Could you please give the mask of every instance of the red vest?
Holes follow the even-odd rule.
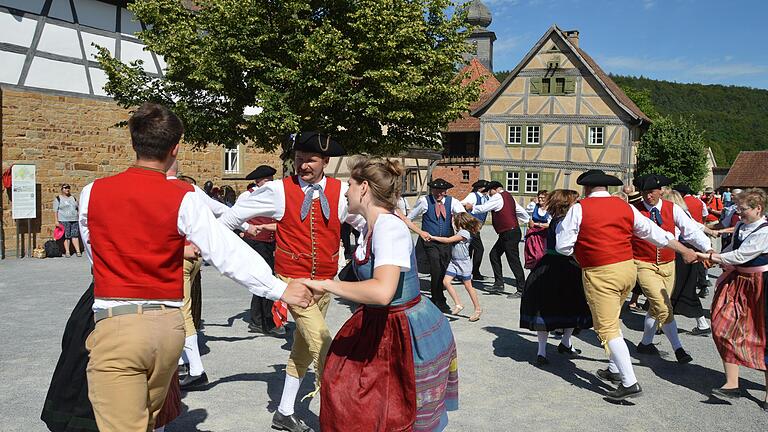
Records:
[[[588,268],[608,265],[633,259],[633,253],[631,241],[633,237],[634,214],[628,204],[620,198],[611,196],[612,197],[601,197],[585,198],[579,201],[582,211],[582,219],[574,249],[576,259],[582,268]]]
[[[704,203],[698,198],[691,195],[687,195],[683,198],[693,219],[699,223],[703,223],[703,219],[702,212],[703,214]]]
[[[88,218],[89,236],[93,254],[93,267],[95,294],[96,298],[164,300],[178,300],[183,298],[183,253],[185,238],[178,233],[177,223],[180,204],[185,195],[193,190],[192,186],[168,181],[164,173],[147,169],[133,167],[120,174],[97,180],[93,184],[88,205]]]
[[[658,248],[653,244],[637,237],[632,237],[632,245],[635,259],[652,263],[665,263],[675,260],[675,252],[668,248]],[[670,201],[662,200],[662,206],[661,211],[662,223],[661,228],[670,233],[675,234],[674,214],[673,212],[674,204]],[[646,208],[642,200],[634,204],[638,211],[646,217],[650,218],[650,213]]]
[[[285,212],[281,220],[277,222],[275,264],[275,272],[280,275],[292,278],[331,279],[337,274],[341,224],[338,216],[341,182],[336,179],[327,177],[324,191],[330,207],[329,219],[326,221],[322,214],[320,199],[314,199],[308,216],[302,221],[300,215],[305,194],[299,185],[297,176],[283,178],[285,194]]]
[[[244,233],[244,237],[253,240],[267,243],[271,243],[275,242],[275,234],[273,231],[263,230],[256,235],[255,236],[248,233]],[[255,217],[248,220],[247,222],[252,225],[262,225],[274,223],[277,221],[273,218],[267,217]],[[252,193],[256,189],[252,188],[248,188],[248,191]]]
[[[516,204],[514,198],[506,191],[502,191],[501,194],[503,202],[503,206],[500,210],[492,212],[492,224],[495,230],[498,234],[514,229],[519,228],[519,224],[516,212]]]

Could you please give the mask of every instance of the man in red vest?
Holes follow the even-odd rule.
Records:
[[[273,270],[275,265],[275,242],[276,220],[272,218],[260,216],[248,220],[249,225],[255,226],[250,233],[246,231],[242,235],[245,242],[260,254]],[[282,322],[276,323],[273,317],[272,310],[274,302],[266,298],[254,295],[251,301],[249,331],[256,334],[278,337],[284,337],[286,332]],[[238,201],[246,200],[249,195],[255,190],[274,180],[275,170],[272,166],[261,165],[247,175],[246,179],[252,182],[247,190],[239,196]]]
[[[464,203],[465,208],[475,214],[480,214],[488,211],[492,212],[492,224],[499,238],[490,251],[489,256],[494,276],[494,283],[491,290],[497,292],[504,292],[504,281],[501,260],[501,256],[505,254],[509,265],[515,278],[516,291],[512,296],[521,297],[525,284],[525,276],[519,254],[519,246],[522,235],[519,220],[526,224],[530,218],[528,212],[516,202],[512,196],[506,191],[501,183],[497,181],[490,181],[486,188],[490,197],[485,204],[474,205],[470,203]]]
[[[623,303],[635,284],[637,273],[632,247],[632,238],[637,237],[647,240],[656,246],[670,248],[682,254],[687,262],[694,262],[696,254],[675,240],[674,235],[661,229],[620,198],[611,196],[606,187],[623,185],[622,181],[599,170],[589,170],[578,177],[577,184],[583,185],[585,198],[573,205],[556,231],[556,251],[564,255],[574,255],[582,268],[582,278],[586,298],[592,313],[594,328],[610,358],[609,368],[597,371],[597,376],[601,379],[619,384],[617,389],[606,394],[609,400],[618,401],[639,395],[642,390],[635,376],[628,349],[620,328],[620,314]]]
[[[634,259],[637,266],[637,281],[651,306],[646,314],[643,338],[637,347],[637,352],[641,354],[659,355],[659,351],[652,342],[660,323],[661,329],[670,342],[679,363],[688,363],[693,359],[684,349],[678,335],[677,327],[670,299],[674,288],[675,276],[675,253],[672,249],[663,248],[638,238],[633,238],[632,243]],[[702,229],[683,209],[672,202],[661,199],[662,192],[661,188],[671,184],[671,180],[662,175],[648,174],[635,179],[643,199],[633,205],[643,215],[665,231],[702,252],[711,250],[711,242]]]
[[[257,294],[304,306],[312,303],[311,293],[299,284],[287,284],[274,277],[262,259],[231,232],[222,227],[189,185],[183,188],[166,179],[166,171],[176,158],[183,129],[181,121],[166,107],[146,102],[131,117],[128,123],[133,148],[137,156],[135,165],[115,176],[99,179],[84,188],[81,195],[79,221],[86,251],[93,264],[95,328],[85,342],[90,355],[87,370],[89,394],[99,430],[103,432],[145,432],[153,429],[155,418],[161,408],[184,343],[184,325],[180,309],[183,295],[182,264],[186,238],[199,248],[203,257],[223,273]]]
[[[258,216],[274,218],[277,222],[275,262],[275,271],[282,280],[288,281],[298,278],[325,280],[334,278],[338,270],[341,223],[347,222],[356,227],[364,223],[359,216],[348,214],[346,195],[348,184],[323,175],[330,157],[345,155],[344,149],[327,135],[315,131],[295,135],[294,142],[296,175],[267,183],[254,191],[245,199],[238,202],[219,220],[232,230],[242,222]],[[314,363],[316,376],[316,389],[319,388],[325,358],[332,339],[324,317],[331,297],[326,293],[308,307],[288,307],[296,323],[293,346],[286,368],[285,384],[280,404],[273,417],[272,427],[293,432],[312,431],[295,413],[294,406],[301,382],[309,367]],[[251,227],[248,232],[256,233]]]

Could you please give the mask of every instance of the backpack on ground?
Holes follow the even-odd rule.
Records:
[[[58,241],[54,240],[49,240],[44,243],[43,249],[44,247],[46,257],[50,258],[57,257],[61,257],[62,253],[60,245]]]

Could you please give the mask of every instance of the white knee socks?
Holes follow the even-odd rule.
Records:
[[[165,426],[161,426],[161,427],[154,429],[154,432],[164,432],[165,430]]]
[[[610,353],[610,358],[611,362],[616,368],[621,375],[621,380],[624,387],[628,387],[634,385],[637,381],[631,361],[629,351],[623,337],[618,337],[608,341],[608,346]],[[609,370],[611,365],[609,363]]]
[[[295,402],[303,378],[296,378],[286,373],[285,381],[280,404],[277,411],[286,416],[293,415]]]
[[[575,328],[564,328],[563,331],[563,335],[561,341],[562,345],[563,345],[568,348],[571,348],[571,337],[573,333],[574,329]]]
[[[703,316],[696,318],[697,327],[700,329],[706,329],[710,328],[710,326],[708,322],[704,316]]]
[[[546,349],[548,337],[548,332],[546,331],[537,331],[538,341],[538,351],[537,355],[540,356],[546,357]]]
[[[676,349],[682,348],[682,344],[679,338],[677,326],[675,319],[669,323],[662,326],[662,330],[665,335],[671,343],[673,350],[678,350]]]
[[[657,329],[657,322],[649,313],[645,316],[643,337],[641,343],[645,345],[648,345],[652,343]]]
[[[186,337],[182,354],[182,357],[185,357],[189,364],[189,374],[192,376],[200,376],[204,371],[203,363],[200,356],[197,338],[197,334]]]

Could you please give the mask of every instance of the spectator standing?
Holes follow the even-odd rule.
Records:
[[[74,246],[75,252],[78,257],[82,256],[79,238],[78,215],[78,204],[76,198],[71,195],[71,187],[68,183],[61,186],[61,193],[54,199],[53,208],[55,215],[55,225],[61,224],[64,228],[64,235],[63,240],[65,251],[65,256],[70,258],[71,254],[70,244]]]
[[[732,194],[730,188],[726,188],[724,192],[722,194],[723,203],[724,207],[729,207],[732,203]]]

